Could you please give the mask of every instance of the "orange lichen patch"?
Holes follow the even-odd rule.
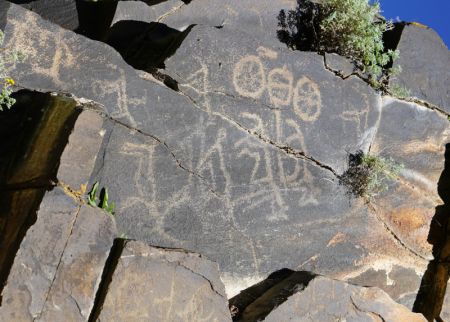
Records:
[[[400,230],[405,232],[405,233],[414,231],[426,225],[429,225],[430,218],[427,214],[429,211],[428,209],[414,208],[398,208],[389,213],[388,212],[388,217],[392,223],[396,225]]]
[[[429,27],[425,25],[418,22],[412,22],[409,24],[426,29],[430,28]]]
[[[59,181],[58,184],[63,190],[65,194],[75,200],[75,201],[83,203],[84,201],[87,189],[87,185],[83,184],[81,185],[79,190],[76,190],[71,187],[63,182]]]
[[[335,245],[341,243],[345,241],[345,239],[346,235],[340,232],[335,235],[335,236],[331,238],[326,247],[334,246]]]

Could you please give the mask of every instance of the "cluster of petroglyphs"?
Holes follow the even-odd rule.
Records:
[[[7,30],[7,48],[14,48],[25,55],[25,64],[29,64],[34,74],[42,75],[44,79],[50,79],[54,87],[45,90],[57,90],[70,92],[104,103],[108,101],[107,108],[115,107],[110,117],[127,119],[131,126],[136,126],[135,121],[129,110],[129,106],[146,104],[146,95],[131,97],[127,96],[127,79],[124,70],[112,63],[107,63],[99,57],[99,62],[106,63],[107,73],[102,74],[108,78],[97,79],[98,75],[94,69],[85,68],[85,73],[80,74],[87,79],[89,87],[81,86],[82,82],[75,79],[69,79],[68,70],[77,70],[88,64],[94,65],[94,61],[84,62],[84,58],[78,55],[74,43],[70,42],[65,31],[61,30],[57,32],[51,31],[39,25],[38,17],[31,12],[27,12],[20,20],[11,18],[13,30]],[[38,49],[43,44],[54,48],[52,55],[40,53]],[[21,75],[25,83],[27,75]],[[9,69],[13,70],[15,66],[9,66]],[[25,23],[28,27],[24,28]]]
[[[308,77],[303,76],[296,81],[292,72],[285,66],[278,68],[274,68],[267,72],[263,62],[262,58],[275,60],[278,54],[267,48],[261,47],[257,49],[259,55],[249,55],[242,58],[235,65],[233,71],[232,79],[235,90],[239,95],[255,99],[259,99],[267,91],[271,102],[275,107],[292,106],[294,111],[299,118],[306,122],[313,122],[317,120],[320,115],[322,103],[320,90],[318,84]]]

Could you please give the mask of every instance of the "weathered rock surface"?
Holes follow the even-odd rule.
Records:
[[[435,207],[443,202],[438,194],[437,184],[444,169],[446,144],[450,141],[450,125],[446,116],[415,104],[402,102],[391,98],[384,97],[380,125],[375,139],[371,148],[371,153],[387,158],[391,158],[404,166],[400,173],[401,180],[391,186],[387,192],[377,197],[374,202],[378,214],[397,236],[401,236],[401,240],[412,249],[422,256],[431,259],[431,245],[428,240],[431,221],[436,212]]]
[[[82,206],[75,202],[58,188],[45,196],[37,215],[37,221],[29,230],[23,241],[17,254],[5,287],[2,294],[2,304],[0,308],[0,321],[86,321],[89,317],[103,270],[104,265],[116,236],[115,225],[111,217],[101,210],[92,207]]]
[[[117,235],[114,220],[101,210],[83,205],[84,194],[102,141],[101,132],[103,121],[97,111],[81,109],[96,107],[87,103],[82,105],[71,97],[28,92],[19,92],[17,108],[2,116],[0,121],[15,120],[14,114],[25,122],[13,122],[9,125],[19,124],[16,131],[22,131],[21,135],[7,143],[2,156],[4,160],[2,169],[5,175],[2,181],[2,218],[5,222],[1,241],[2,257],[2,286],[2,300],[0,310],[0,321],[86,321],[89,317],[108,254]]]
[[[261,294],[242,310],[237,312],[233,320],[242,322],[247,321],[331,321],[396,321],[427,321],[421,314],[412,313],[403,306],[396,303],[384,292],[378,288],[358,286],[320,276],[315,277],[307,272],[292,272],[292,273]]]
[[[401,56],[394,63],[394,67],[400,66],[402,70],[400,73],[391,79],[390,84],[401,86],[411,91],[411,95],[440,107],[443,110],[450,114],[450,53],[443,41],[435,31],[430,28],[417,24],[407,24],[403,29],[398,47]]]
[[[3,139],[0,145],[1,150],[0,165],[0,190],[2,191],[0,201],[0,265],[1,269],[0,278],[0,285],[6,280],[16,252],[28,228],[36,221],[38,209],[46,191],[58,185],[75,197],[76,192],[82,190],[82,185],[86,185],[89,180],[102,139],[99,133],[103,120],[99,115],[91,111],[85,111],[81,112],[76,101],[64,95],[54,95],[32,92],[22,91],[16,94],[17,102],[14,109],[2,112],[0,119]],[[74,129],[74,124],[78,118],[78,123]]]
[[[172,28],[182,31],[191,25],[204,25],[213,27],[219,27],[231,32],[238,30],[248,35],[262,39],[267,43],[268,42],[273,46],[283,48],[286,46],[278,41],[276,32],[278,23],[277,17],[281,9],[289,10],[294,8],[296,4],[296,0],[281,0],[277,1],[265,0],[246,0],[245,2],[237,0],[196,0],[187,4],[179,0],[170,0],[154,6],[149,6],[142,2],[134,1],[119,2],[113,22],[114,23],[121,20],[137,20],[146,22],[150,22],[154,21],[165,24]],[[206,10],[209,14],[204,14]]]
[[[373,139],[380,111],[379,97],[367,84],[355,77],[344,81],[325,69],[323,57],[315,53],[305,52],[294,52],[290,50],[277,51],[252,37],[236,31],[232,32],[206,27],[196,27],[191,31],[175,54],[165,62],[166,71],[179,82],[179,89],[194,101],[204,111],[219,115],[236,123],[248,131],[281,147],[302,153],[333,169],[340,174],[346,169],[348,154],[360,149],[367,151]]]
[[[448,134],[444,118],[437,111],[429,109],[424,112],[416,105],[385,101],[364,82],[353,76],[344,80],[325,68],[323,57],[313,53],[293,52],[265,37],[271,27],[263,22],[260,32],[241,32],[225,25],[222,29],[205,26],[194,27],[173,56],[164,63],[166,69],[161,71],[177,81],[180,92],[172,91],[146,73],[137,73],[110,47],[57,27],[22,8],[10,5],[5,23],[6,46],[19,49],[27,54],[27,60],[10,68],[11,72],[22,86],[51,90],[62,89],[97,101],[105,106],[104,140],[91,179],[110,189],[110,197],[117,203],[116,216],[119,230],[132,238],[163,247],[181,247],[199,252],[218,262],[229,296],[276,270],[283,268],[304,269],[385,289],[395,299],[411,305],[411,296],[416,292],[431,252],[426,241],[426,232],[435,208],[440,202],[432,188],[444,166],[443,144]],[[339,185],[339,176],[347,167],[347,155],[358,150],[400,159],[406,165],[401,180],[391,182],[389,191],[374,201],[376,207],[348,197],[346,188]],[[423,151],[415,154],[417,142],[423,136],[428,137]],[[175,19],[180,12],[201,1],[194,1],[166,17]],[[404,135],[398,132],[399,124],[414,127]],[[382,207],[384,201],[393,206],[389,213]],[[403,200],[416,207],[410,212]],[[409,147],[398,151],[394,146]]]
[[[115,269],[98,321],[219,321],[231,321],[228,304],[223,285],[219,277],[217,264],[210,262],[199,255],[181,250],[160,249],[148,246],[140,242],[128,241],[125,246]]]

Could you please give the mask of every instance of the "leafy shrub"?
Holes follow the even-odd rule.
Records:
[[[369,155],[365,155],[362,151],[358,151],[354,154],[349,154],[349,166],[346,172],[340,176],[340,183],[348,188],[349,193],[357,197],[362,197],[369,202],[372,198],[388,189],[387,181],[397,179],[400,172],[403,168],[403,165],[397,163],[390,158],[388,159]]]
[[[282,10],[278,17],[279,23],[278,38],[289,46],[295,49],[323,52],[333,52],[351,58],[361,70],[367,73],[374,84],[383,73],[385,68],[390,62],[398,57],[398,51],[390,50],[385,51],[382,37],[384,32],[392,28],[393,24],[384,20],[380,15],[380,7],[377,1],[371,6],[367,0],[324,0],[318,3],[307,0],[297,0],[297,8],[288,12]]]
[[[10,109],[16,101],[15,99],[11,97],[12,91],[12,86],[15,85],[15,81],[10,77],[7,74],[5,70],[7,65],[24,59],[24,55],[17,51],[8,51],[4,48],[0,48],[0,103],[0,111],[3,111],[4,108]],[[2,47],[4,40],[4,34],[0,29],[0,47]]]

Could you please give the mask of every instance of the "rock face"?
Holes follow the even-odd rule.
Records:
[[[150,247],[142,243],[129,241],[125,246],[115,269],[98,321],[228,321],[232,321],[227,305],[227,301],[224,288],[218,273],[217,265],[196,254],[178,250],[167,250]]]
[[[234,317],[234,321],[304,321],[308,320],[321,321],[389,321],[393,322],[402,321],[426,321],[424,317],[420,314],[411,313],[408,309],[396,303],[384,292],[377,288],[357,286],[319,276],[315,277],[305,272],[293,272],[264,292]]]
[[[64,154],[56,178],[67,182],[56,191],[76,192],[81,184],[99,182],[101,187],[108,187],[110,198],[116,202],[115,217],[118,230],[131,238],[159,247],[185,248],[200,253],[217,262],[228,298],[281,268],[304,269],[362,285],[377,286],[399,302],[411,308],[428,262],[435,255],[427,237],[443,198],[436,188],[443,172],[450,126],[443,108],[436,109],[419,101],[405,102],[381,95],[352,73],[349,62],[341,57],[289,50],[276,39],[276,15],[280,9],[289,9],[293,1],[195,1],[189,4],[176,1],[160,2],[153,7],[141,2],[120,2],[113,27],[107,39],[114,48],[64,29],[19,6],[9,5],[2,23],[5,27],[5,47],[19,49],[28,56],[25,61],[7,68],[21,86],[48,91],[64,90],[100,103],[105,110],[84,107],[71,135],[73,152]],[[79,305],[82,318],[90,310],[102,320],[149,316],[160,317],[161,312],[138,305],[142,299],[127,299],[116,307],[121,287],[128,292],[151,266],[157,271],[174,270],[174,277],[155,275],[154,286],[170,294],[164,281],[181,283],[192,280],[193,288],[184,287],[178,298],[195,303],[188,307],[178,301],[166,300],[189,314],[194,312],[226,319],[221,301],[224,297],[216,276],[207,276],[199,267],[188,273],[178,261],[194,260],[197,255],[163,250],[130,242],[121,250],[114,251],[107,262],[106,245],[95,265],[110,267],[103,271],[112,281],[98,283],[99,268],[92,278],[89,299]],[[340,184],[340,177],[348,167],[349,155],[359,152],[392,159],[405,165],[398,178],[387,182],[388,190],[367,201],[350,196],[348,188]],[[396,310],[364,302],[367,294],[348,287],[350,294],[363,298],[355,305],[390,319]],[[165,56],[150,56],[153,43],[167,51]],[[332,311],[351,317],[365,314],[355,308],[349,311]],[[156,23],[145,19],[144,10],[151,10]],[[389,301],[378,291],[373,291],[383,304]],[[28,190],[20,189],[15,200],[20,200]],[[192,296],[197,286],[201,291],[198,298]],[[42,313],[54,311],[41,305]],[[206,295],[213,304],[203,305]],[[143,288],[147,300],[151,290]],[[135,307],[130,313],[126,308],[129,304]],[[120,276],[126,276],[129,282],[123,283]],[[135,61],[143,71],[135,71]],[[205,15],[205,8],[216,9]],[[91,298],[97,287],[99,296]],[[117,262],[116,271],[108,269]],[[134,17],[140,22],[128,23]],[[318,282],[319,289],[328,289]]]
[[[450,113],[450,57],[449,52],[446,46],[435,31],[425,26],[412,23],[414,24],[407,24],[402,32],[398,46],[400,52],[400,56],[393,66],[400,66],[402,71],[389,83],[396,85],[401,86],[411,91],[411,95],[435,105],[439,107],[447,113]]]

